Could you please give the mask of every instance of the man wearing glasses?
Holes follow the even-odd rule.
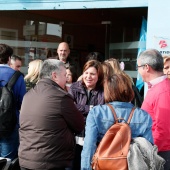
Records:
[[[165,165],[164,166],[164,170],[170,170],[170,105],[170,81],[167,77],[167,75],[164,75],[163,70],[164,65],[163,63],[163,59],[161,53],[155,49],[149,49],[144,51],[140,54],[140,55],[137,61],[137,67],[139,74],[141,74],[143,81],[147,83],[148,85],[148,90],[145,98],[141,107],[142,109],[146,111],[151,115],[153,122],[152,131],[154,139],[154,143],[158,146],[158,154],[163,157],[166,161]]]

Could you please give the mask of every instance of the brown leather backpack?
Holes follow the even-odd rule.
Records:
[[[130,114],[127,122],[122,118],[117,118],[117,116],[113,107],[109,104],[107,104],[110,108],[112,111],[114,118],[115,122],[108,130],[102,139],[93,157],[92,162],[92,169],[97,170],[128,170],[127,157],[127,155],[129,150],[131,139],[131,130],[129,124],[134,112],[135,108],[132,108],[132,110]],[[120,120],[124,120],[125,122],[119,122]]]

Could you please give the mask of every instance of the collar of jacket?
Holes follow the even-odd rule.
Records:
[[[74,84],[76,88],[76,89],[79,93],[86,94],[86,88],[82,83],[82,81],[76,81],[78,82],[74,82]],[[100,90],[94,89],[92,89],[91,92],[92,95],[97,95]],[[73,85],[73,84],[72,83],[72,85]]]
[[[42,79],[41,79],[37,82],[39,83],[44,82],[42,83],[50,84],[57,87],[61,90],[65,92],[65,90],[55,82],[49,78],[44,78]]]

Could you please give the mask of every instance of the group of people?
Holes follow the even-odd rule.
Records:
[[[131,109],[136,106],[130,125],[132,133],[132,138],[139,137],[143,137],[153,144],[157,145],[159,155],[164,158],[166,162],[164,166],[164,170],[170,170],[170,121],[169,116],[170,110],[169,106],[170,100],[170,81],[168,78],[170,74],[170,67],[169,58],[167,57],[164,64],[162,55],[155,49],[148,49],[141,53],[137,61],[137,68],[144,81],[150,85],[146,97],[142,101],[136,94],[132,78],[123,71],[120,66],[118,60],[112,58],[107,60],[103,58],[96,53],[90,53],[84,66],[82,71],[82,75],[78,78],[76,74],[76,70],[73,63],[68,60],[70,50],[67,43],[63,42],[58,45],[57,51],[59,59],[36,60],[29,63],[28,73],[25,77],[20,76],[13,88],[15,97],[17,102],[17,115],[20,119],[13,133],[6,139],[0,139],[0,151],[1,157],[5,157],[13,159],[18,156],[21,170],[33,170],[37,169],[50,170],[92,170],[91,161],[97,147],[107,130],[112,126],[115,121],[113,115],[107,105],[107,103],[111,104],[114,108],[118,117],[122,117],[126,120],[129,116]],[[10,68],[10,62],[12,59],[12,48],[4,44],[0,44],[0,81],[0,86],[4,85],[3,81],[8,81],[14,72],[14,69]]]

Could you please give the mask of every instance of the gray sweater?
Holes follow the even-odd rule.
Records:
[[[127,158],[128,162],[128,169],[131,170],[161,170],[165,169],[163,168],[165,161],[162,157],[160,157],[157,153],[158,150],[156,145],[152,145],[149,141],[144,138],[140,137],[138,137],[133,139],[130,145],[130,150],[129,150]]]

